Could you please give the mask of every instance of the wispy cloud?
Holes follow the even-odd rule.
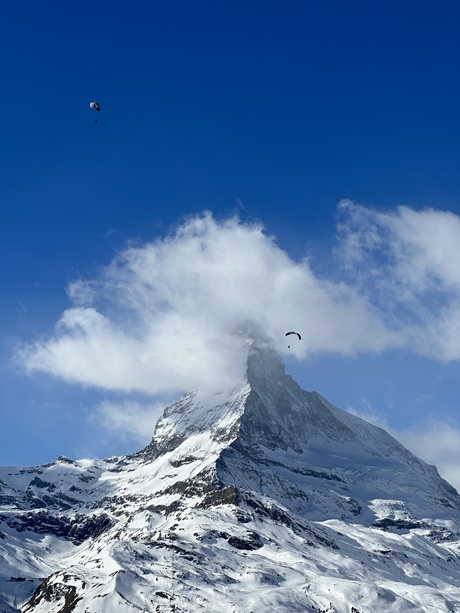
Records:
[[[125,400],[120,402],[110,401],[101,402],[91,414],[90,420],[100,424],[109,432],[112,437],[136,443],[138,445],[146,445],[152,438],[155,423],[162,414],[165,407],[164,403],[159,402],[155,403],[142,402],[131,400]]]
[[[379,313],[381,321],[394,330],[399,330],[405,346],[418,354],[444,361],[460,359],[460,242],[460,217],[451,212],[432,209],[417,211],[405,206],[386,212],[364,207],[345,200],[339,207],[341,218],[338,228],[338,251],[346,279],[351,279],[362,295],[366,295]]]

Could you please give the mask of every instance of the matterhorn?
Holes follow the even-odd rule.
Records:
[[[101,460],[72,460],[64,457],[41,467],[0,467],[0,613],[124,613],[153,612],[262,613],[444,613],[460,611],[460,497],[455,489],[440,477],[435,467],[420,460],[384,431],[334,406],[318,393],[304,391],[287,375],[279,355],[264,341],[254,341],[249,349],[245,377],[231,390],[191,392],[166,409],[156,425],[150,445],[135,454]]]

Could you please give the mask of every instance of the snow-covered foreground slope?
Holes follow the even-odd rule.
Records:
[[[422,462],[382,430],[336,408],[319,395],[302,391],[285,372],[279,356],[259,341],[249,352],[247,375],[237,390],[211,395],[192,393],[167,409],[157,424],[151,444],[135,455],[117,458],[73,461],[63,457],[44,467],[0,469],[0,612],[68,613],[192,611],[255,613],[261,611],[363,613],[460,611],[460,496],[437,473],[435,468]]]

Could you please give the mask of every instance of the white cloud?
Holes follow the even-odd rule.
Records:
[[[96,296],[94,289],[92,286],[91,282],[80,280],[82,279],[77,279],[77,280],[69,284],[67,288],[67,294],[74,304],[81,305],[86,305],[92,303]]]
[[[244,372],[247,344],[243,330],[260,328],[279,351],[301,358],[325,351],[349,355],[359,352],[381,352],[397,346],[438,360],[460,359],[460,273],[456,265],[460,255],[460,219],[451,213],[430,210],[414,211],[405,207],[382,213],[349,202],[341,204],[341,222],[338,229],[338,254],[344,267],[335,281],[317,277],[308,260],[294,261],[259,224],[245,224],[234,218],[219,223],[210,214],[194,217],[178,226],[169,236],[144,244],[129,246],[93,279],[74,281],[67,290],[75,305],[63,313],[52,335],[20,348],[16,358],[28,372],[44,372],[71,382],[129,394],[135,392],[170,397],[191,389],[226,388],[236,383]],[[456,446],[460,449],[458,428],[434,423],[423,430],[392,433],[422,458],[437,465],[442,475],[458,488]],[[119,403],[103,403],[95,413],[115,433],[123,432],[135,439],[145,428],[152,432],[157,410],[122,399]],[[303,340],[287,349],[286,330],[299,330]],[[363,418],[376,422],[371,407]],[[378,425],[390,430],[380,419]]]
[[[333,280],[317,277],[307,260],[295,261],[268,236],[260,224],[241,223],[236,217],[220,223],[209,214],[190,218],[167,237],[126,248],[92,280],[77,279],[68,286],[68,294],[74,305],[63,313],[51,335],[19,348],[15,359],[29,372],[44,372],[71,382],[127,393],[138,391],[152,395],[173,395],[196,388],[211,388],[232,386],[243,374],[249,332],[260,328],[279,351],[301,358],[325,351],[349,355],[359,352],[379,352],[398,347],[438,360],[460,360],[460,218],[454,214],[430,209],[419,211],[403,207],[383,213],[348,201],[341,203],[337,245],[338,267]],[[439,421],[426,422],[417,429],[395,432],[369,407],[360,416],[386,429],[421,458],[436,464],[444,477],[460,490],[458,471],[459,427]],[[140,442],[146,430],[150,436],[161,406],[122,400],[117,403],[102,403],[95,414],[109,429]],[[284,332],[293,329],[302,333],[302,342],[292,344],[288,351]]]
[[[319,351],[333,351],[346,354],[362,351],[380,351],[398,344],[398,336],[383,325],[367,298],[360,295],[351,284],[329,282],[315,276],[307,260],[297,262],[290,258],[258,224],[244,224],[235,218],[219,223],[209,214],[188,219],[168,237],[143,245],[127,247],[96,279],[72,282],[68,292],[77,305],[65,311],[51,336],[22,348],[17,357],[29,372],[41,371],[78,383],[114,390],[131,391],[136,390],[153,394],[174,392],[193,388],[232,385],[243,373],[247,345],[238,329],[259,326],[281,352],[288,351],[284,333],[294,328],[302,334],[302,343],[291,343],[290,354],[299,357]]]
[[[372,404],[365,398],[361,398],[361,402],[362,408],[356,409],[355,407],[349,406],[346,409],[346,411],[372,424],[389,432],[392,430],[387,420],[386,416],[381,413],[373,408]],[[393,431],[393,436],[395,436]]]
[[[403,206],[386,213],[345,201],[340,204],[342,220],[338,227],[339,246],[338,251],[348,277],[353,279],[362,294],[368,296],[387,325],[395,330],[399,330],[405,345],[417,353],[431,358],[448,361],[460,359],[460,266],[460,218],[451,212],[429,209],[418,211]]]
[[[164,403],[142,403],[131,400],[126,400],[121,402],[105,401],[99,404],[96,408],[96,412],[92,414],[91,421],[101,423],[106,430],[110,432],[111,436],[115,436],[127,441],[131,441],[139,445],[145,445],[149,443],[153,435],[154,429],[156,422],[163,412],[165,407]]]

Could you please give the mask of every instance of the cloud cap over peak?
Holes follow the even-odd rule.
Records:
[[[332,281],[315,275],[308,260],[295,261],[259,223],[244,223],[236,217],[219,222],[209,212],[186,219],[168,235],[147,243],[128,246],[92,280],[76,279],[67,289],[74,306],[64,312],[51,336],[22,347],[15,356],[28,372],[42,371],[75,383],[126,392],[138,391],[150,394],[174,393],[195,388],[229,387],[244,376],[250,330],[261,330],[279,352],[300,358],[324,351],[349,355],[359,352],[381,352],[391,348],[409,346],[417,352],[437,358],[460,358],[460,345],[454,350],[443,344],[460,318],[460,280],[450,264],[456,236],[460,245],[460,220],[454,215],[438,211],[415,211],[405,207],[383,214],[348,201],[341,204],[337,252],[343,276]],[[440,249],[425,229],[435,221],[437,240],[454,236]],[[285,332],[292,329],[300,331],[303,341],[286,343]],[[436,306],[433,295],[444,302]]]

